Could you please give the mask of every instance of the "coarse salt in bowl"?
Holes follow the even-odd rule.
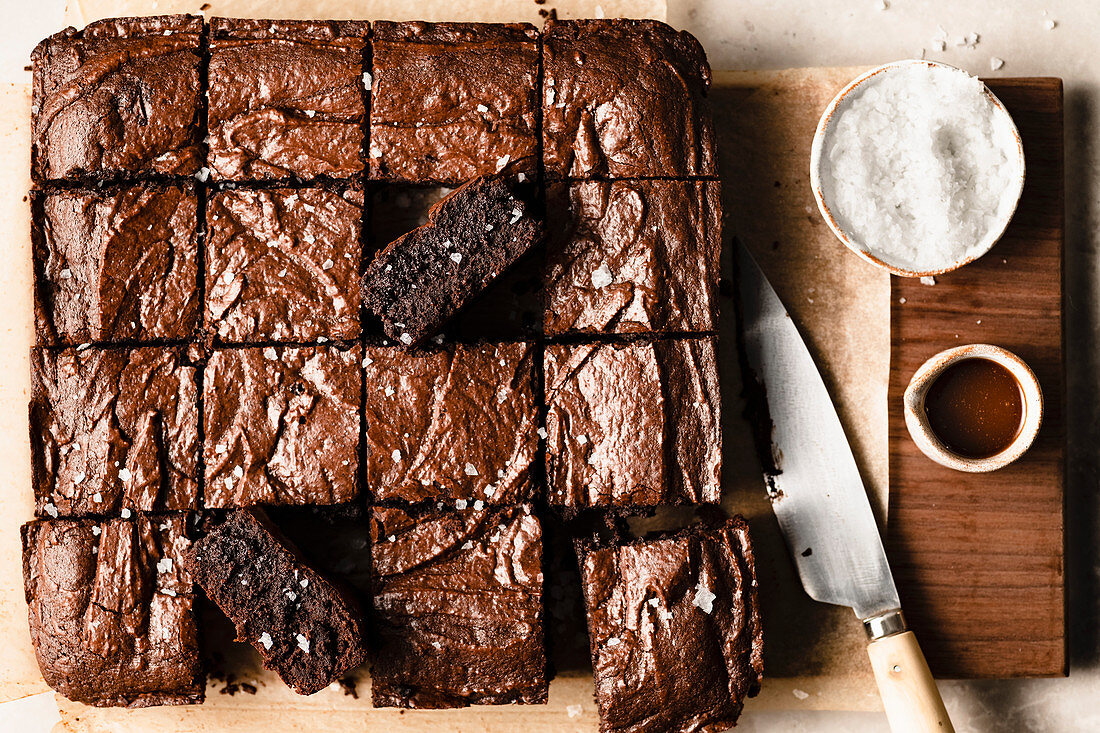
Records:
[[[829,105],[819,123],[811,151],[811,185],[821,213],[838,238],[858,255],[900,276],[929,276],[955,269],[987,253],[1003,233],[1013,215],[1024,184],[1024,158],[1021,138],[1007,110],[980,80],[955,67],[929,61],[913,60],[892,63],[872,70],[849,84]]]

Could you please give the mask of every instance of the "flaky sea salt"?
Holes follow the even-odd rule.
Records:
[[[854,88],[838,106],[822,145],[821,194],[840,227],[856,246],[888,264],[905,270],[922,272],[946,269],[961,260],[977,257],[986,251],[1016,204],[1022,167],[1012,121],[995,103],[980,80],[956,69],[913,63],[888,68]]]
[[[259,636],[259,641],[264,647],[266,649],[270,650],[273,645],[273,640],[268,632],[264,632]]]
[[[717,596],[708,588],[704,582],[700,581],[696,587],[696,592],[692,600],[692,604],[698,607],[705,613],[710,614],[713,610],[713,602]]]

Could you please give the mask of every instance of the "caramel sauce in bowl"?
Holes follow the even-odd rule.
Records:
[[[1038,433],[1043,411],[1042,392],[1034,373],[1019,357],[1002,348],[986,344],[973,344],[943,351],[925,362],[914,375],[904,395],[904,408],[907,427],[915,443],[929,458],[949,468],[969,472],[987,472],[1001,468],[1018,459],[1030,446]]]

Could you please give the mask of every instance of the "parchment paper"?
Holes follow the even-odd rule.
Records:
[[[819,219],[808,186],[809,143],[818,116],[832,95],[860,70],[851,68],[758,73],[716,73],[714,93],[726,212],[724,265],[729,278],[731,240],[735,235],[750,246],[807,336],[836,400],[880,520],[885,517],[887,477],[886,391],[889,351],[889,279],[844,250]],[[226,666],[238,681],[257,684],[258,694],[223,695],[224,681],[211,680],[204,706],[136,710],[94,709],[57,697],[65,730],[109,731],[168,730],[367,730],[458,731],[510,729],[537,731],[595,730],[597,725],[591,679],[584,672],[566,671],[552,681],[548,706],[487,706],[455,711],[370,710],[369,682],[363,679],[356,699],[332,688],[307,698],[296,695],[260,666],[258,657],[248,645],[226,644]],[[33,340],[29,227],[29,84],[3,88],[0,110],[0,219],[4,231],[2,283],[0,430],[7,470],[0,494],[0,629],[0,702],[46,690],[29,644],[17,528],[33,514],[26,418],[29,383],[27,352]],[[880,704],[863,651],[862,631],[852,612],[815,603],[803,594],[768,505],[745,423],[729,418],[726,433],[724,506],[748,516],[756,540],[766,632],[766,680],[761,695],[747,703],[747,709],[878,709]],[[537,11],[555,6],[560,17],[665,17],[664,0],[571,1],[546,4],[486,0],[405,2],[396,0],[302,1],[211,0],[207,16],[404,18],[543,22]],[[71,6],[69,22],[79,27],[97,18],[117,15],[199,11],[202,2],[171,0],[84,0]],[[722,302],[723,391],[727,418],[741,413],[731,300]]]

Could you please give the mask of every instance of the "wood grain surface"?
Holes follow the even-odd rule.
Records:
[[[1004,677],[1061,675],[1067,673],[1063,520],[1065,457],[1065,401],[1062,301],[1064,221],[1063,98],[1061,80],[1051,78],[987,79],[988,86],[1005,104],[1019,128],[1025,148],[1026,181],[1019,207],[1003,239],[983,258],[955,272],[937,277],[934,287],[909,278],[892,278],[890,383],[889,387],[890,475],[888,551],[907,618],[919,638],[933,673],[939,677]],[[1045,417],[1035,445],[1016,464],[988,474],[964,474],[936,465],[919,451],[906,431],[901,398],[912,374],[927,359],[943,349],[969,343],[992,343],[1011,350],[1027,362],[1038,376],[1045,398]]]

